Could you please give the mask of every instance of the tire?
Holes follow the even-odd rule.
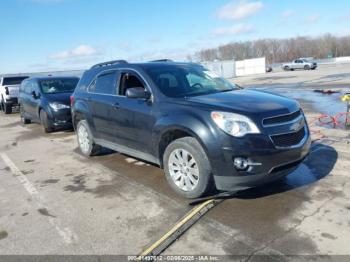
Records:
[[[31,120],[27,118],[25,118],[24,113],[22,107],[20,107],[20,113],[21,123],[25,125],[26,125],[31,123]]]
[[[208,158],[204,150],[198,141],[192,137],[185,137],[176,140],[169,144],[166,149],[163,156],[164,170],[167,181],[175,192],[187,198],[197,198],[202,196],[209,191],[214,184],[213,182],[211,168]]]
[[[41,124],[43,127],[45,133],[50,133],[54,131],[54,129],[51,125],[50,127],[49,121],[47,115],[47,113],[43,110],[41,110],[40,113],[40,118]]]
[[[305,65],[304,68],[304,70],[310,70],[310,66],[309,65]]]
[[[4,104],[3,103],[4,109],[5,114],[11,114],[12,112],[12,105]]]
[[[290,70],[288,66],[286,66],[282,69],[284,69],[284,71],[289,71]]]
[[[82,154],[88,157],[93,156],[100,154],[102,148],[101,146],[94,143],[92,134],[88,124],[86,120],[80,120],[77,125],[76,130],[77,137],[79,148]]]

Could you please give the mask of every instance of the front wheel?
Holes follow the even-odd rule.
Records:
[[[40,113],[40,117],[41,123],[44,129],[45,133],[50,133],[54,131],[54,128],[50,125],[49,120],[47,114],[44,110],[41,110]]]
[[[31,120],[25,117],[25,114],[21,106],[20,107],[20,113],[21,123],[25,125],[28,124],[32,123],[31,122]]]
[[[77,137],[80,150],[85,156],[92,156],[97,155],[99,154],[101,150],[101,146],[98,145],[94,143],[92,134],[90,130],[89,126],[86,120],[81,120],[77,125],[76,131],[77,133]]]
[[[213,184],[212,179],[211,167],[207,156],[201,145],[195,138],[189,137],[185,137],[176,140],[169,144],[164,153],[163,160],[166,178],[171,187],[179,194],[187,198],[197,198],[202,196],[207,193]]]

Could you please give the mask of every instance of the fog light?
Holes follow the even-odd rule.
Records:
[[[234,158],[234,166],[239,170],[246,170],[248,168],[249,164],[249,163],[248,159],[247,159],[240,157],[236,157],[238,158]]]

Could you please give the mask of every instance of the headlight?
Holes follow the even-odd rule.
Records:
[[[52,102],[54,103],[50,103],[50,106],[55,110],[66,109],[70,108],[70,106],[63,104],[61,104],[56,102]]]
[[[237,137],[242,137],[247,134],[258,134],[261,132],[260,131],[256,125],[252,120],[245,116],[239,114],[224,112],[212,112],[211,115],[212,120],[215,122],[218,127],[228,134]]]

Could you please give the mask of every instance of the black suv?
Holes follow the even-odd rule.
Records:
[[[181,195],[190,198],[201,197],[213,185],[219,190],[229,191],[257,186],[281,178],[295,169],[308,154],[310,147],[309,130],[303,113],[298,103],[288,98],[264,92],[239,88],[200,65],[192,63],[177,63],[166,60],[144,63],[127,63],[124,59],[95,65],[84,73],[72,97],[72,116],[81,152],[87,156],[98,154],[102,146],[154,163],[164,168],[166,177],[172,188]]]
[[[77,77],[33,77],[23,81],[20,87],[19,94],[20,113],[22,124],[29,124],[32,120],[41,123],[45,132],[49,133],[57,129],[65,129],[72,128],[70,101],[70,97],[74,90],[79,80]]]

